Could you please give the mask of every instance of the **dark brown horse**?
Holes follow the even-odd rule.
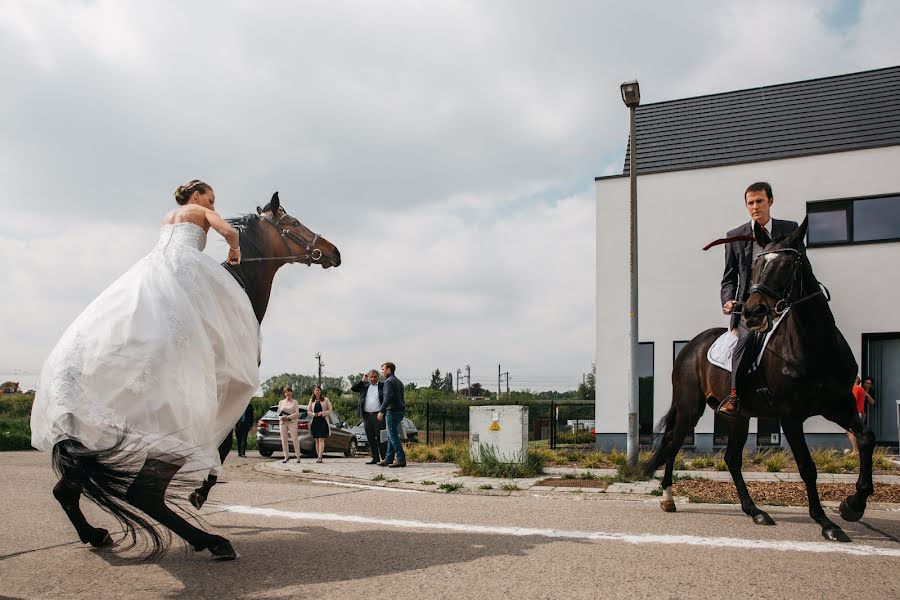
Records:
[[[803,431],[803,422],[811,416],[820,415],[855,434],[859,442],[860,470],[855,492],[840,504],[840,514],[846,521],[856,521],[863,516],[868,498],[872,493],[872,457],[876,438],[858,417],[851,389],[857,372],[857,364],[847,343],[835,324],[826,295],[814,276],[803,246],[808,223],[805,219],[799,229],[784,240],[770,243],[753,263],[749,298],[743,307],[742,318],[749,329],[761,333],[770,332],[775,318],[783,314],[783,319],[766,346],[757,371],[762,385],[747,385],[741,391],[741,410],[737,417],[726,419],[729,437],[724,459],[734,481],[743,511],[757,524],[775,525],[770,516],[756,506],[749,494],[741,473],[742,453],[747,438],[750,417],[778,418],[793,453],[807,491],[810,516],[822,527],[822,535],[829,540],[851,541],[845,532],[827,517],[821,505],[816,486],[817,473]],[[668,512],[676,511],[671,490],[675,458],[686,436],[696,425],[708,405],[713,411],[730,391],[730,373],[707,361],[707,350],[726,329],[718,328],[703,331],[683,348],[676,359],[673,370],[673,404],[656,429],[661,435],[645,473],[650,476],[665,462],[662,508]],[[768,393],[757,393],[756,389],[765,389]]]
[[[83,494],[118,520],[133,543],[143,535],[149,542],[148,558],[156,558],[166,550],[168,541],[152,522],[158,522],[182,538],[196,551],[209,550],[215,559],[225,560],[237,557],[228,539],[210,534],[189,523],[169,506],[168,502],[177,501],[169,487],[175,481],[177,487],[183,487],[177,476],[180,466],[155,459],[147,459],[141,464],[135,464],[136,455],[120,444],[102,451],[91,451],[75,440],[63,440],[53,447],[52,464],[61,478],[52,491],[74,526],[81,541],[96,547],[112,544],[113,540],[106,529],[90,526],[80,509],[79,498]],[[325,268],[340,266],[340,253],[333,244],[311,231],[283,209],[276,191],[268,205],[253,214],[229,221],[239,231],[242,260],[240,265],[226,267],[245,290],[259,322],[265,314],[275,273],[283,265],[296,262],[319,265]],[[215,481],[214,477],[193,493],[202,492],[203,501]],[[232,445],[229,435],[227,447],[219,447],[222,459]]]

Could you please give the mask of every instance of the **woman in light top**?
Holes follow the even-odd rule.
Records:
[[[309,414],[314,415],[310,425],[310,431],[315,441],[315,446],[317,457],[317,463],[322,463],[326,437],[330,437],[330,426],[328,417],[332,410],[332,406],[328,398],[322,396],[322,390],[320,386],[316,385],[313,390],[307,409]]]
[[[289,448],[289,436],[296,454],[296,463],[300,464],[300,451],[298,425],[299,413],[299,403],[293,398],[293,390],[289,385],[283,389],[284,397],[279,403],[277,409],[277,413],[279,417],[282,447],[284,456],[283,463],[287,463],[290,457]]]

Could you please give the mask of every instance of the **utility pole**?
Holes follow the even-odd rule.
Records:
[[[498,401],[502,392],[501,387],[501,379],[504,375],[506,378],[506,385],[507,397],[509,394],[509,372],[501,372],[501,365],[498,364]]]
[[[457,369],[456,374],[456,392],[458,395],[459,391],[459,382],[461,375],[461,369]]]
[[[318,363],[318,378],[317,383],[321,388],[322,382],[322,367],[325,365],[322,361],[322,357],[321,353],[316,353],[315,357]]]
[[[471,393],[471,370],[470,365],[466,364],[467,378],[467,398],[470,397]]]

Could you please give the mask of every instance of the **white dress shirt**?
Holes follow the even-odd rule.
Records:
[[[364,403],[363,411],[367,412],[379,412],[381,404],[378,395],[378,383],[369,385]]]

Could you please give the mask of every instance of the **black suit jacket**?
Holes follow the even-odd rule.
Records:
[[[381,410],[383,413],[389,410],[405,410],[404,389],[403,383],[395,376],[392,374],[385,379],[383,390],[383,398]]]
[[[371,384],[367,381],[357,381],[350,389],[354,392],[358,392],[360,396],[357,413],[359,417],[362,418],[364,411],[364,403],[367,396],[368,390]],[[379,406],[383,401],[383,390],[384,382],[377,382],[378,390],[378,396]]]
[[[747,241],[733,241],[725,245],[725,267],[721,284],[720,298],[723,306],[729,299],[744,303],[749,295],[751,275],[753,242]],[[771,236],[773,241],[781,240],[795,231],[798,227],[797,222],[772,219]],[[749,222],[728,232],[726,237],[745,236],[753,236],[753,228]],[[730,327],[734,328],[738,324],[739,314],[732,314]]]
[[[239,419],[235,427],[239,431],[249,431],[252,427],[254,420],[254,413],[253,409],[252,404],[248,404],[248,405],[245,411]]]

